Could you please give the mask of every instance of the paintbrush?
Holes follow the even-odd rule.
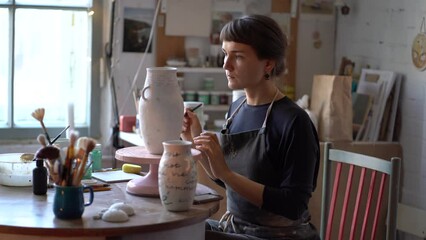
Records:
[[[40,159],[52,159],[54,160],[59,158],[60,156],[60,149],[52,145],[48,145],[48,146],[43,147],[38,150],[35,155],[35,158]]]
[[[82,160],[78,167],[77,171],[75,175],[73,178],[72,184],[75,186],[79,185],[83,177],[86,170],[86,165],[88,158],[90,152],[94,149],[96,145],[96,141],[95,140],[91,138],[87,138],[87,139],[85,142],[85,152]]]
[[[52,143],[49,136],[46,128],[43,121],[45,112],[45,109],[43,108],[38,108],[31,114],[35,119],[39,121],[42,127],[45,134],[47,140],[50,145],[52,144]]]
[[[192,112],[193,112],[202,106],[203,104],[202,103],[198,105],[191,109],[189,110]]]
[[[44,147],[46,147],[46,139],[45,135],[41,134],[39,134],[37,138],[37,141]]]
[[[202,103],[198,105],[193,108],[189,108],[189,111],[193,112],[202,106],[203,104]],[[185,111],[184,116],[187,116],[187,114]]]
[[[82,166],[82,161],[86,152],[87,142],[91,140],[87,137],[81,137],[77,139],[76,146],[74,154],[75,159],[74,162],[72,169],[71,175],[72,181],[72,185],[76,185],[78,184],[78,180],[77,178],[80,170],[78,169],[82,167],[84,168],[84,166]]]
[[[51,142],[51,144],[54,144],[59,137],[68,129],[70,128],[70,125],[69,125],[61,131]]]
[[[77,140],[76,147],[77,152],[75,153],[77,158],[83,159],[81,158],[83,158],[86,151],[87,142],[90,140],[88,137],[81,137]]]
[[[71,132],[70,137],[70,141],[69,146],[68,146],[65,160],[63,168],[62,177],[62,181],[61,185],[64,186],[70,186],[72,182],[71,179],[71,175],[72,171],[71,166],[72,168],[72,162],[74,158],[74,146],[76,142],[77,138],[77,134],[75,132]]]
[[[47,159],[46,163],[48,167],[49,173],[50,178],[56,183],[58,184],[59,182],[59,175],[57,171],[56,172],[54,168],[55,162],[59,159],[60,155],[60,151],[59,148],[55,147],[56,146],[50,145],[46,146],[45,143],[44,135],[40,134],[38,138],[38,141],[44,146],[38,150],[35,155],[35,159]]]
[[[86,175],[88,170],[89,170],[93,163],[93,161],[90,161],[90,162],[85,168],[83,175],[84,177]]]

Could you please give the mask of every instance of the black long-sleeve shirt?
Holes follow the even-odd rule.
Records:
[[[302,215],[308,208],[308,203],[312,193],[315,189],[319,165],[319,143],[317,133],[314,126],[306,112],[289,99],[285,97],[274,103],[266,125],[266,148],[268,159],[262,159],[258,161],[268,161],[268,169],[255,169],[256,173],[256,179],[251,179],[265,185],[262,209],[285,217],[292,220],[300,219]],[[244,103],[230,125],[229,130],[229,134],[246,132],[252,130],[260,129],[264,121],[269,104],[254,106]],[[228,115],[231,115],[244,98],[240,98],[231,105]],[[262,163],[258,166],[262,167]]]

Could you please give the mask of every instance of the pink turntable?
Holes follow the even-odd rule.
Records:
[[[158,155],[150,154],[145,147],[141,146],[134,146],[132,147],[128,147],[117,150],[115,154],[115,159],[125,162],[135,164],[149,164],[149,169],[148,173],[144,176],[138,177],[132,180],[127,183],[126,191],[131,194],[136,195],[148,197],[159,197],[158,174],[159,163],[162,155]],[[193,148],[191,151],[194,158],[196,159],[201,156],[201,152]]]

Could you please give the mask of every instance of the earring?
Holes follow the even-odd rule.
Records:
[[[270,76],[268,73],[265,73],[264,78],[267,80],[269,80]]]

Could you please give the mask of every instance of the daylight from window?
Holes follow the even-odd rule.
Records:
[[[9,86],[8,82],[9,76],[9,68],[10,64],[8,59],[9,43],[9,37],[0,37],[0,54],[0,70],[0,126],[7,126],[7,118],[9,109],[8,106],[8,96]],[[0,36],[8,36],[8,28],[9,22],[8,13],[7,9],[0,9]]]
[[[74,102],[77,114],[74,121],[85,124],[88,100],[88,91],[90,75],[90,64],[88,40],[88,18],[86,12],[81,12],[58,10],[44,10],[20,9],[16,11],[15,44],[14,87],[14,118],[16,126],[26,126],[34,123],[30,113],[38,107],[46,107],[45,122],[49,122],[53,126],[66,123],[68,102]]]
[[[91,78],[91,16],[87,13],[87,8],[77,9],[57,8],[65,6],[66,2],[53,0],[35,1],[22,1],[16,1],[16,8],[0,8],[0,53],[0,117],[0,128],[24,128],[38,127],[39,123],[30,115],[36,108],[45,108],[44,124],[50,127],[65,127],[68,122],[68,103],[74,103],[74,121],[76,126],[85,127],[89,125],[90,90]],[[92,1],[79,0],[71,3],[78,4],[90,6]],[[13,24],[14,34],[14,47],[9,42],[13,33],[8,26]],[[33,4],[34,7],[19,8],[21,3],[28,4]],[[15,14],[14,23],[9,24],[10,14]],[[57,4],[53,10],[46,7],[52,4]],[[40,8],[34,5],[45,6]],[[9,122],[10,118],[14,123]]]

